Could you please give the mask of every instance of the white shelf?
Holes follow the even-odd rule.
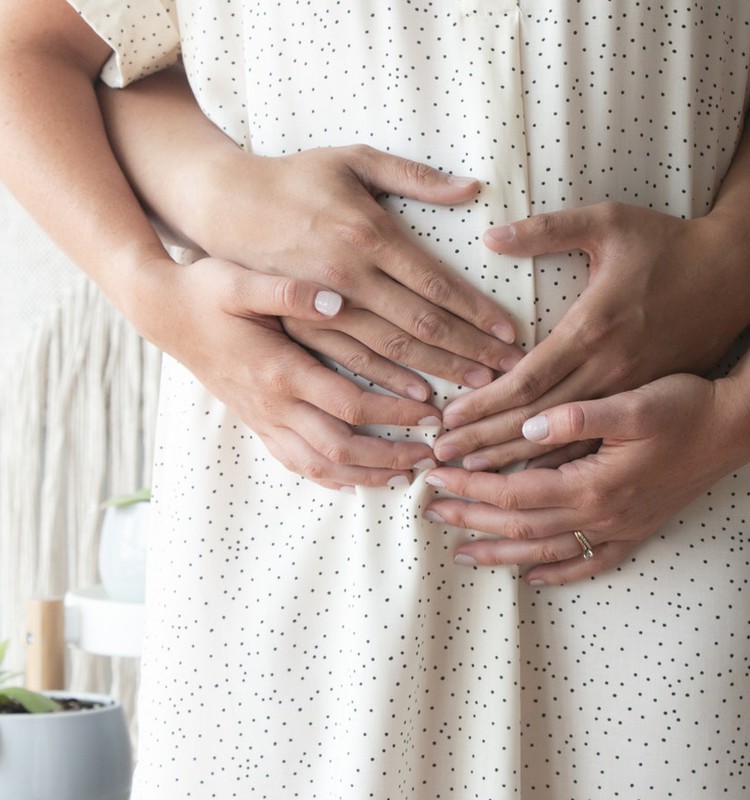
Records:
[[[122,657],[139,657],[141,653],[144,618],[144,605],[137,603],[130,603],[111,601],[101,585],[88,588],[71,590],[65,594],[65,639],[67,643],[93,654]]]

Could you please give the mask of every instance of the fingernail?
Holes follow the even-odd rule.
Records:
[[[477,566],[477,563],[475,559],[467,554],[459,553],[454,556],[454,564],[462,566]]]
[[[428,399],[428,390],[424,386],[416,385],[408,385],[405,390],[407,397],[422,402]]]
[[[445,428],[450,429],[454,428],[459,427],[465,423],[465,418],[459,414],[450,414],[446,415],[444,414],[443,420],[443,424]]]
[[[450,174],[447,177],[447,182],[459,188],[464,188],[477,183],[477,179],[468,177],[457,176]]]
[[[430,485],[440,488],[444,488],[445,484],[443,480],[438,477],[434,475],[430,475],[425,478],[425,482]]]
[[[509,372],[522,360],[522,356],[516,355],[508,356],[503,359],[502,360],[499,365],[500,369],[504,372]]]
[[[406,487],[410,485],[410,481],[406,476],[402,475],[395,475],[387,482],[387,486],[393,488],[401,488]]]
[[[480,388],[487,385],[491,382],[493,377],[489,370],[475,369],[476,370],[471,370],[464,375],[464,384],[472,388]]]
[[[346,493],[352,494],[356,494],[356,490],[355,486],[354,486],[345,485],[340,487],[340,491]]]
[[[463,464],[464,468],[470,471],[486,471],[490,469],[492,465],[487,459],[480,457],[474,457],[470,456],[465,458]]]
[[[525,421],[522,427],[522,433],[525,438],[532,441],[540,441],[548,436],[549,430],[548,420],[547,415],[541,414]]]
[[[513,225],[504,225],[488,229],[485,235],[498,244],[506,244],[510,242],[514,239],[516,231]]]
[[[422,470],[433,469],[437,467],[437,463],[433,459],[428,457],[423,459],[419,461],[414,464],[413,469]]]
[[[495,337],[508,344],[512,344],[515,339],[515,333],[512,327],[506,323],[498,323],[491,327],[491,332]]]
[[[441,426],[441,421],[438,417],[433,415],[434,416],[428,416],[421,419],[418,422],[419,425],[430,426]]]
[[[317,293],[314,304],[317,311],[327,316],[334,316],[339,312],[343,301],[341,295],[332,291],[322,290]]]
[[[537,587],[545,585],[545,581],[537,578],[538,579],[533,579],[529,581],[528,580],[528,585],[532,587]]]
[[[432,522],[440,523],[444,523],[445,521],[438,513],[431,509],[426,509],[423,513],[423,519]]]
[[[458,457],[461,453],[457,447],[450,445],[445,445],[441,446],[435,445],[433,450],[437,458],[441,461],[450,461]]]

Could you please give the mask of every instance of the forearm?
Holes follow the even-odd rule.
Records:
[[[192,93],[182,68],[178,65],[143,80],[123,91],[99,85],[98,96],[111,146],[143,205],[182,242],[195,244],[209,251],[213,232],[209,228],[205,210],[226,199],[207,196],[215,185],[212,175],[214,169],[228,169],[232,160],[241,157],[246,161],[248,157],[203,114]]]
[[[113,155],[105,133],[94,88],[96,77],[110,50],[65,2],[37,2],[20,4],[5,1],[0,9],[0,69],[9,79],[0,82],[0,178],[52,236],[62,249],[96,281],[118,307],[128,313],[141,264],[167,256]]]

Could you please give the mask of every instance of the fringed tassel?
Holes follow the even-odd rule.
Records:
[[[51,597],[62,595],[67,589],[98,583],[98,542],[101,519],[100,502],[107,496],[134,491],[150,483],[160,359],[158,351],[140,339],[89,281],[77,281],[49,324],[37,330],[19,360],[10,369],[0,396],[0,607],[4,632],[11,638],[10,663],[20,666],[23,659],[25,602],[33,596]],[[107,659],[71,651],[69,682],[70,688],[118,695],[133,719],[138,678],[137,663],[130,659]]]

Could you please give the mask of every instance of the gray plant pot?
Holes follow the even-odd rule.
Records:
[[[104,703],[103,707],[89,710],[67,711],[49,714],[0,714],[0,798],[11,800],[125,800],[129,797],[131,780],[131,747],[124,715],[120,704],[105,696],[75,693],[79,699]],[[51,697],[71,696],[72,692],[48,692]]]

